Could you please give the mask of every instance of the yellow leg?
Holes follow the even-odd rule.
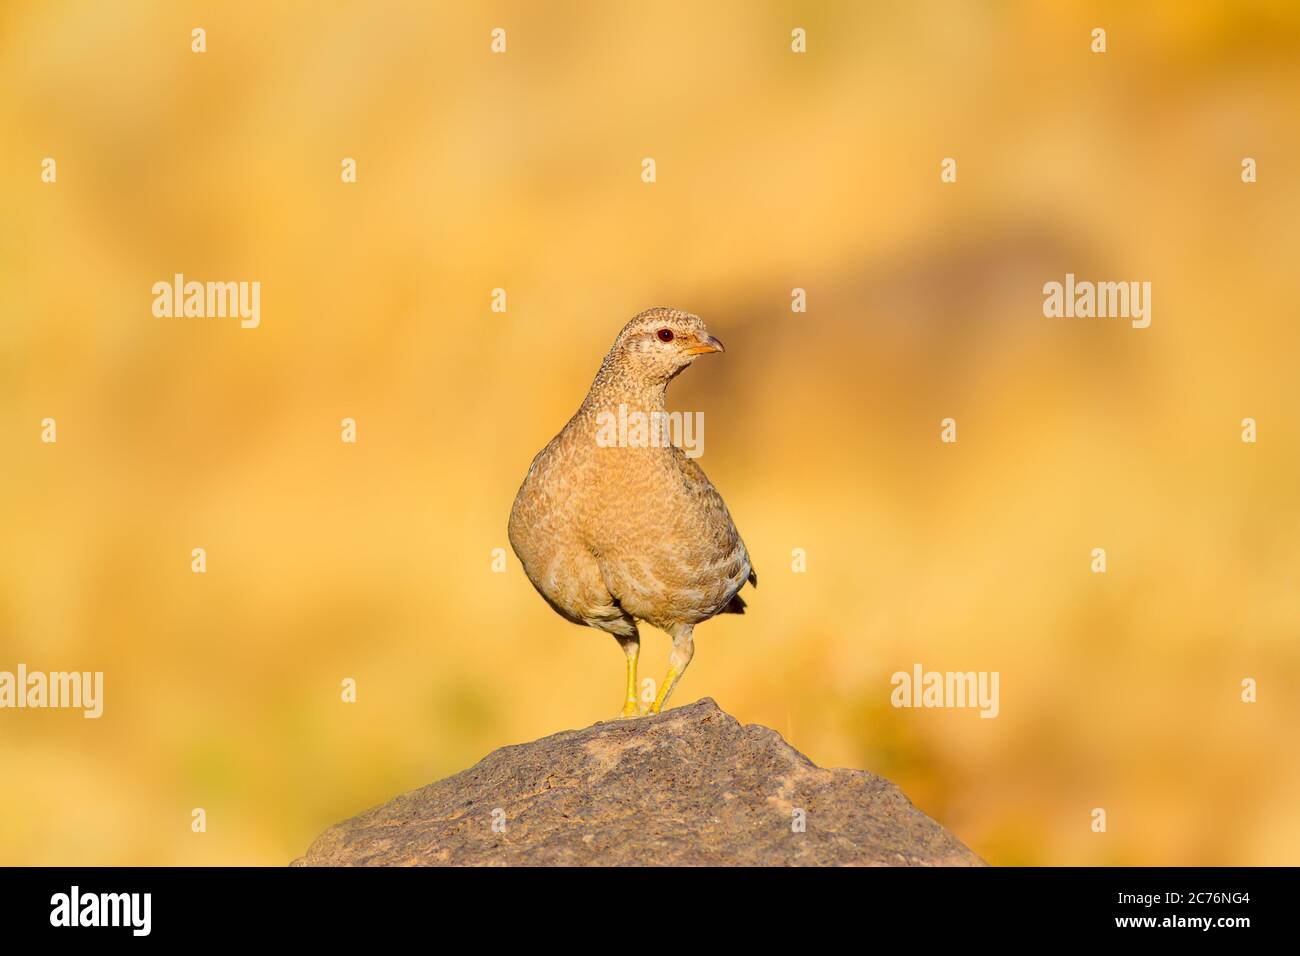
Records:
[[[639,638],[626,639],[619,638],[626,656],[627,666],[625,704],[619,717],[628,718],[641,716],[637,696],[637,665],[639,654]]]
[[[678,669],[670,665],[655,701],[650,708],[650,713],[659,713],[674,686],[681,675]]]
[[[684,673],[693,656],[692,626],[688,626],[674,633],[674,642],[669,661],[669,668],[655,701],[650,709],[650,713],[659,713],[680,678]]]

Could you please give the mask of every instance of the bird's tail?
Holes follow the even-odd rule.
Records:
[[[740,614],[744,613],[746,606],[745,602],[740,596],[737,592],[719,613],[725,614],[729,613]]]

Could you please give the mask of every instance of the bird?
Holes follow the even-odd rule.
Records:
[[[722,498],[695,460],[652,428],[649,433],[628,427],[626,440],[610,441],[612,416],[624,415],[633,422],[638,411],[652,422],[664,422],[667,385],[701,356],[726,351],[697,315],[676,309],[654,308],[638,313],[622,328],[602,362],[584,400],[567,423],[533,459],[511,507],[508,530],[509,541],[530,582],[555,612],[568,621],[613,635],[626,656],[626,693],[620,719],[660,713],[694,656],[693,629],[718,614],[743,614],[746,605],[739,592],[747,582],[757,588],[757,576],[745,545]],[[663,631],[672,639],[668,672],[647,712],[641,708],[637,692],[637,666],[640,650],[639,621]]]

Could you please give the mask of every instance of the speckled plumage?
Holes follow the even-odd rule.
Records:
[[[669,675],[653,710],[658,710],[691,658],[693,626],[720,613],[743,611],[744,604],[737,594],[747,580],[757,585],[749,555],[723,501],[700,467],[677,446],[603,446],[597,441],[601,412],[617,415],[620,404],[630,411],[664,412],[667,383],[703,353],[723,350],[696,315],[669,309],[653,309],[635,316],[618,335],[579,410],[533,461],[513,504],[508,537],[530,580],[557,613],[570,620],[617,636],[629,657],[629,699],[624,714],[631,717],[636,654],[639,648],[638,619],[665,631],[675,639]],[[666,329],[673,336],[670,342],[661,341]]]

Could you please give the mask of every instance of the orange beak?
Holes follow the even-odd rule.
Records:
[[[705,339],[698,344],[685,349],[685,354],[694,355],[717,352],[726,352],[722,342],[711,335],[707,335]]]

